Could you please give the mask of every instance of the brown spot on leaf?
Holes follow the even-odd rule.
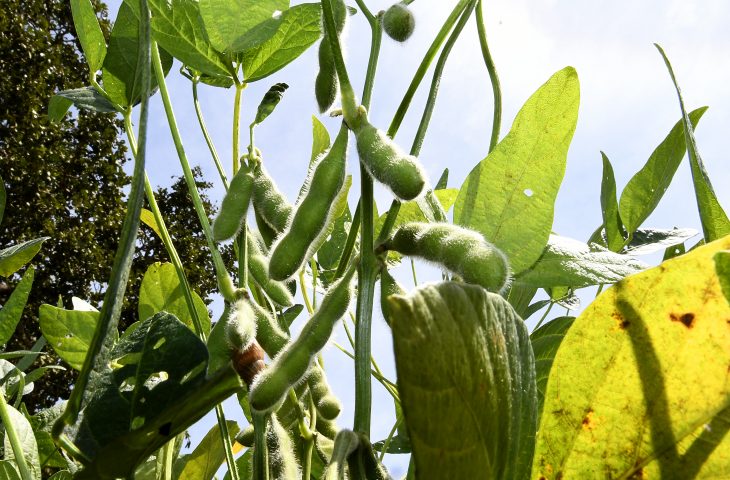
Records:
[[[592,429],[593,425],[593,419],[592,421],[593,413],[594,413],[592,409],[589,409],[586,414],[583,420],[582,421],[582,425],[584,429]]]
[[[629,478],[631,480],[641,480],[648,477],[645,476],[643,468],[640,468],[634,472]]]
[[[612,317],[616,320],[618,324],[620,329],[624,330],[629,327],[631,323],[626,319],[618,312],[612,312]]]
[[[694,325],[695,317],[694,313],[683,313],[685,314],[670,313],[670,318],[672,322],[679,322],[683,324],[687,328],[692,328]]]

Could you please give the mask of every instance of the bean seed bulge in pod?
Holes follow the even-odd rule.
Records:
[[[392,5],[385,13],[383,17],[383,27],[386,34],[394,40],[400,42],[405,42],[412,34],[415,28],[415,17],[411,11],[405,3],[401,2]]]

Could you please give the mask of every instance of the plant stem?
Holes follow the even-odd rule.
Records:
[[[233,117],[232,151],[233,159],[233,175],[236,175],[240,167],[239,149],[240,139],[240,120],[241,98],[243,90],[246,88],[246,84],[237,82],[234,100]],[[238,268],[239,288],[246,289],[248,285],[247,250],[247,221],[244,215],[241,230],[241,235],[236,238],[238,258]],[[250,148],[253,152],[253,134],[251,131],[251,144]]]
[[[311,475],[312,455],[316,438],[313,432],[316,431],[317,411],[311,394],[309,397],[309,401],[310,423],[306,430],[302,432],[305,442],[304,464],[302,474],[302,480],[310,480]]]
[[[242,92],[246,87],[246,83],[236,83],[236,90],[234,99],[233,120],[232,144],[233,168],[233,175],[236,174],[240,166],[239,152],[240,134],[240,112]]]
[[[0,418],[4,427],[7,440],[10,444],[14,454],[17,466],[18,466],[22,480],[33,480],[33,477],[27,464],[25,459],[23,450],[20,439],[11,420],[7,402],[2,391],[0,391]]]
[[[174,453],[176,437],[174,438],[164,445],[162,449],[163,459],[163,480],[172,480],[173,476],[173,471]]]
[[[157,45],[153,41],[152,56],[154,69],[170,129],[176,149],[184,174],[189,193],[212,255],[218,283],[219,291],[228,302],[235,301],[235,293],[233,285],[222,258],[213,240],[211,226],[197,188],[195,180],[184,149],[174,113],[161,64]]]
[[[197,118],[206,143],[209,149],[220,177],[225,189],[228,190],[228,180],[217,151],[208,132],[203,116],[198,97],[198,85],[199,81],[197,77],[192,79],[193,100]]]
[[[252,422],[254,426],[254,446],[253,463],[253,480],[269,480],[268,453],[266,443],[266,425],[267,419],[266,414],[252,411]]]
[[[314,309],[310,300],[309,297],[305,280],[305,274],[306,264],[300,271],[299,275],[299,279],[302,292],[303,301],[304,301],[307,312],[311,315],[314,313]]]
[[[87,351],[84,363],[64,412],[53,425],[53,435],[57,442],[78,460],[86,457],[64,433],[64,427],[76,423],[90,376],[97,362],[106,359],[113,342],[111,332],[116,330],[120,315],[135,246],[144,196],[143,189],[146,152],[149,94],[151,89],[150,60],[151,39],[150,32],[150,19],[147,0],[140,0],[140,10],[138,62],[141,66],[140,75],[141,97],[138,153],[135,163],[125,217],[118,248],[115,255],[110,278],[92,340]]]
[[[361,203],[358,201],[346,242],[339,260],[337,269],[335,273],[334,280],[339,279],[345,272],[349,263],[359,231],[361,220]]]
[[[551,301],[548,307],[541,318],[536,325],[533,330],[533,331],[538,329],[543,323],[555,303]]]
[[[372,25],[375,19],[375,17],[371,12],[366,5],[363,0],[355,0],[358,6],[371,26],[372,28]]]
[[[502,104],[501,88],[494,62],[488,47],[486,32],[483,13],[483,0],[478,0],[476,8],[476,21],[480,45],[485,64],[489,74],[493,92],[494,105],[492,131],[490,141],[489,152],[493,151],[499,140],[501,126]]]
[[[383,445],[382,449],[379,456],[379,460],[382,462],[387,451],[394,436],[396,432],[398,427],[402,424],[402,417],[398,417],[391,430]]]

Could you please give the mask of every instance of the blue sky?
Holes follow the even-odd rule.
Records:
[[[721,203],[730,209],[730,183],[726,144],[730,122],[730,64],[727,53],[730,42],[730,2],[719,0],[580,1],[576,0],[497,0],[485,2],[485,14],[490,46],[502,82],[504,107],[502,133],[504,137],[523,102],[556,71],[570,64],[577,69],[581,84],[580,119],[568,157],[567,173],[557,201],[554,231],[566,236],[585,241],[600,222],[601,149],[613,163],[620,191],[681,116],[671,81],[653,42],[661,43],[672,62],[688,109],[710,105],[696,132],[699,148]],[[492,106],[491,87],[480,55],[474,21],[470,22],[456,45],[445,72],[438,101],[420,159],[433,180],[447,166],[450,170],[449,186],[458,188],[474,165],[486,156],[491,126]],[[248,125],[263,94],[274,83],[283,81],[291,85],[274,114],[256,131],[256,140],[270,172],[290,199],[295,198],[306,171],[311,145],[311,115],[317,112],[313,91],[317,67],[315,47],[282,71],[244,90],[242,125]],[[456,1],[418,0],[411,5],[418,21],[414,36],[403,45],[384,38],[370,119],[385,129],[433,36]],[[176,65],[167,79],[189,157],[217,187],[211,196],[218,201],[224,193],[195,118],[188,80],[178,75]],[[700,230],[689,169],[685,161],[661,204],[644,225],[661,228],[690,227]],[[171,176],[181,172],[158,95],[152,103],[148,170],[153,183],[168,186]],[[209,130],[226,166],[230,170],[233,91],[203,87],[201,99]],[[354,384],[352,362],[332,346],[324,354],[329,377],[345,406],[339,425],[351,426]],[[362,15],[352,17],[346,39],[348,67],[357,91],[361,91],[369,44],[369,30]],[[373,440],[384,438],[393,424],[393,406],[384,390],[374,382]],[[375,320],[374,354],[389,377],[394,378],[390,335],[381,318]],[[410,146],[427,91],[429,75],[396,139],[405,147]],[[195,445],[214,421],[210,415],[192,431]],[[352,151],[349,168],[355,179],[350,202],[354,206],[358,189],[356,158]],[[389,194],[381,187],[375,192],[381,212],[390,204]],[[386,458],[395,475],[403,474],[404,458]],[[368,0],[370,10],[386,9],[391,1]],[[242,419],[233,402],[225,405],[232,418]],[[333,135],[339,121],[321,117]],[[421,269],[423,281],[434,277],[428,269]],[[403,284],[413,286],[403,268]],[[335,340],[348,343],[341,331]],[[120,0],[109,2],[113,12]]]

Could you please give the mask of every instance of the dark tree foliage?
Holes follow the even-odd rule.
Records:
[[[0,231],[0,248],[41,236],[51,236],[33,262],[36,272],[35,281],[24,317],[8,349],[30,348],[40,334],[37,317],[39,306],[44,303],[56,304],[60,297],[70,309],[70,297],[76,296],[98,305],[101,301],[117,244],[125,209],[124,188],[130,181],[123,168],[127,160],[119,116],[82,111],[68,115],[60,124],[50,124],[46,116],[49,99],[56,91],[88,85],[88,72],[76,37],[68,0],[0,0],[0,172],[8,194],[7,205]],[[205,298],[214,287],[211,262],[183,183],[179,180],[171,188],[159,190],[160,205],[197,291]],[[150,263],[168,260],[160,241],[143,227],[138,245],[141,249],[134,263],[121,323],[122,327],[136,321],[136,300],[142,275]],[[36,384],[35,391],[24,400],[31,411],[53,404],[58,398],[67,397],[75,374],[69,369],[65,372],[53,371]],[[106,36],[111,31],[106,8],[100,1],[93,0]],[[4,304],[17,278],[4,285],[0,281],[0,305]],[[61,363],[54,355],[40,358],[39,363]]]

